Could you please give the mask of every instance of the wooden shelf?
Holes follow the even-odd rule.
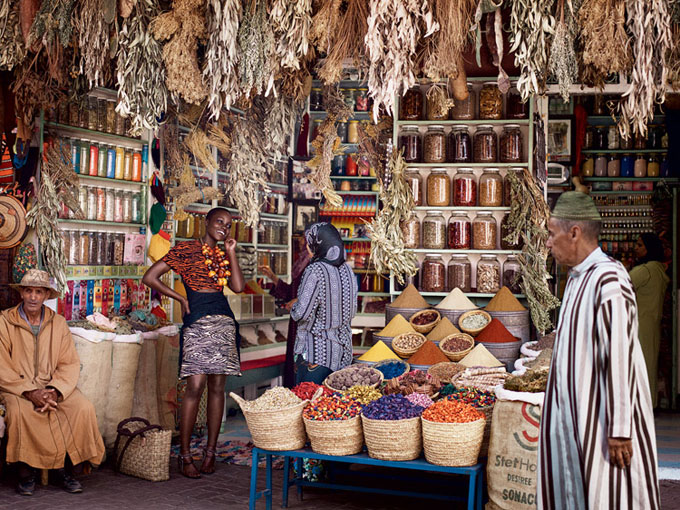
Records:
[[[680,182],[680,179],[676,178],[666,177],[644,177],[640,178],[636,177],[581,177],[586,182],[659,182],[663,181],[675,183]]]
[[[497,163],[408,163],[407,168],[510,168],[515,167],[520,168],[524,168],[528,166],[528,162],[518,163],[501,163],[495,162]]]
[[[426,126],[439,125],[446,126],[467,125],[471,126],[488,125],[497,126],[512,125],[529,126],[529,119],[512,119],[490,120],[481,120],[477,119],[475,120],[442,120],[438,121],[422,120],[417,121],[399,120],[395,122],[399,126],[411,125],[420,126]]]
[[[146,228],[146,224],[134,223],[111,222],[105,221],[88,220],[68,219],[58,219],[59,223],[78,224],[84,224],[95,225],[108,226],[131,227],[142,228]]]
[[[44,125],[48,130],[53,129],[81,136],[85,139],[104,140],[116,141],[118,142],[138,145],[142,145],[147,141],[140,139],[103,132],[52,122],[45,122]]]
[[[669,149],[664,149],[589,149],[580,151],[584,154],[647,154],[652,154],[667,153]]]

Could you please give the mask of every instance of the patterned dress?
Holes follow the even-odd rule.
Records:
[[[624,267],[598,248],[570,271],[560,314],[557,335],[541,421],[539,452],[538,508],[562,510],[598,509],[609,508],[620,510],[659,509],[659,499],[655,433],[651,400],[644,360],[638,337],[637,307],[630,279]],[[633,450],[630,466],[623,470],[610,464],[608,442],[609,438],[631,438]]]
[[[291,310],[291,318],[299,323],[294,350],[295,354],[302,354],[308,362],[320,365],[335,371],[351,364],[352,354],[351,320],[356,315],[358,287],[356,279],[350,267],[345,263],[338,267],[322,262],[313,262],[305,269],[298,293],[298,300]]]

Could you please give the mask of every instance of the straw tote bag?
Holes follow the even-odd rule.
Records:
[[[117,429],[117,436],[114,448],[116,459],[115,469],[119,472],[151,481],[165,481],[169,479],[169,466],[172,431],[163,429],[158,425],[151,425],[149,421],[143,418],[133,417],[120,422]]]

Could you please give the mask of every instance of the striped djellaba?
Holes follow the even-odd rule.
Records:
[[[598,248],[570,271],[559,319],[555,346],[541,422],[539,459],[538,508],[561,510],[612,508],[620,510],[659,509],[659,496],[654,419],[644,359],[638,339],[638,325],[636,301],[631,281],[624,267],[617,261],[607,256]],[[632,438],[633,453],[630,466],[623,470],[610,463],[608,442],[609,438]]]

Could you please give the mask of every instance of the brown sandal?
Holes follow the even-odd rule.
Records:
[[[206,447],[204,450],[204,457],[203,462],[200,469],[200,473],[205,474],[215,474],[215,469],[216,451],[214,447]]]
[[[180,453],[178,457],[178,466],[180,471],[182,475],[188,478],[195,479],[201,478],[201,474],[197,469],[193,462],[193,458],[190,453],[184,454]]]

